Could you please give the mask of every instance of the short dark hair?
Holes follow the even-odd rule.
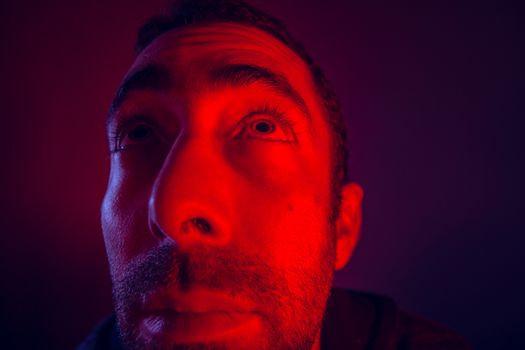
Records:
[[[346,139],[346,129],[339,101],[323,72],[306,51],[301,43],[293,38],[281,21],[241,0],[174,0],[166,13],[149,19],[139,30],[135,47],[136,56],[143,50],[155,39],[167,31],[193,24],[199,24],[219,22],[230,22],[255,27],[270,34],[279,40],[298,55],[308,66],[318,93],[322,99],[327,116],[327,121],[331,128],[332,136],[332,146],[333,152],[332,157],[333,165],[332,178],[333,196],[332,221],[338,216],[341,199],[341,188],[347,176],[347,161],[348,153]]]

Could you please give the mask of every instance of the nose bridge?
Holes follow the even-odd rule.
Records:
[[[182,137],[175,141],[154,183],[149,200],[149,215],[150,227],[153,232],[176,241],[178,245],[182,247],[196,243],[201,243],[213,245],[225,245],[230,241],[231,235],[224,193],[224,183],[219,182],[218,171],[221,167],[220,157],[209,139],[202,137],[196,138]]]

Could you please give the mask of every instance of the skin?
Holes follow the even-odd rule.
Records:
[[[324,111],[307,66],[295,53],[271,36],[255,28],[236,24],[216,23],[180,28],[161,35],[138,56],[124,79],[124,83],[151,66],[162,67],[162,76],[170,79],[143,82],[118,96],[108,121],[108,134],[111,153],[111,169],[107,192],[101,208],[102,225],[114,288],[116,313],[123,340],[129,349],[319,349],[322,318],[335,270],[343,267],[350,257],[358,238],[362,192],[356,184],[343,185],[341,210],[336,222],[328,221],[333,208],[331,135]],[[257,81],[241,86],[210,81],[210,72],[228,65],[257,66],[283,76],[304,102],[302,106],[267,83]]]

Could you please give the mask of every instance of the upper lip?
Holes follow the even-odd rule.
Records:
[[[188,291],[181,291],[177,289],[172,289],[164,288],[151,292],[144,296],[143,301],[143,310],[147,313],[165,312],[190,313],[227,312],[245,313],[254,311],[254,304],[249,300],[237,297],[232,297],[230,294],[202,288],[193,288]]]

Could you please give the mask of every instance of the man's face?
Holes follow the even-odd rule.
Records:
[[[218,23],[177,29],[160,36],[138,56],[124,80],[111,109],[108,130],[111,151],[111,170],[108,188],[102,207],[102,225],[112,276],[117,316],[123,339],[129,348],[184,349],[310,349],[318,339],[325,305],[331,285],[334,263],[334,229],[328,218],[332,209],[332,176],[331,137],[320,99],[304,62],[278,40],[257,29],[241,25]]]

